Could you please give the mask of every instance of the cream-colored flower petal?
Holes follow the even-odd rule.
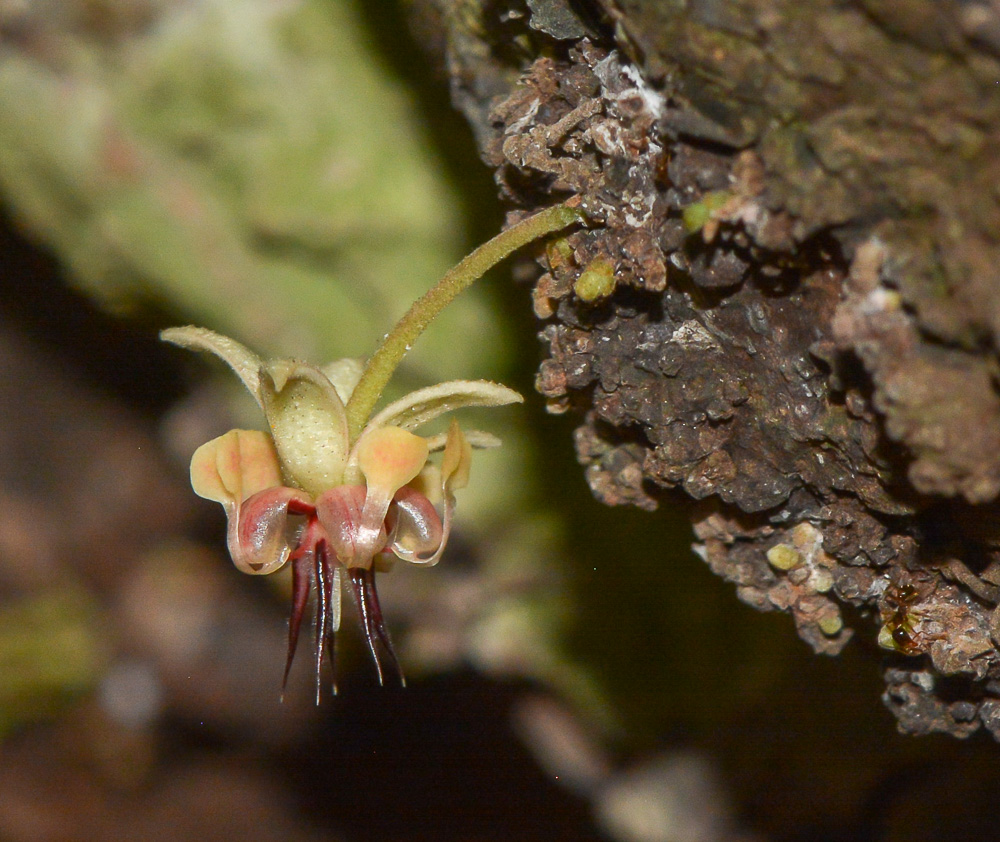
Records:
[[[266,364],[261,377],[261,393],[265,413],[283,470],[289,481],[314,496],[329,488],[341,484],[348,454],[348,432],[343,403],[335,388],[319,369],[300,362],[281,360]]]
[[[442,488],[440,467],[429,461],[415,478],[409,482],[407,486],[422,494],[429,499],[432,504],[436,506],[442,502]],[[441,434],[443,439],[446,434]]]
[[[523,402],[523,396],[503,385],[487,381],[459,381],[445,382],[415,391],[387,406],[370,419],[366,429],[390,425],[409,430],[413,430],[445,413],[464,407],[475,406],[491,407]]]
[[[225,508],[228,522],[227,541],[231,556],[238,569],[248,574],[267,574],[280,568],[290,556],[285,529],[288,514],[288,504],[293,500],[308,505],[309,500],[301,491],[282,487],[282,478],[277,455],[270,438],[261,431],[233,430],[197,448],[191,460],[191,482],[193,490],[201,497],[221,503]]]
[[[359,358],[343,358],[321,366],[321,370],[334,386],[341,399],[346,405],[364,370],[364,360]]]
[[[201,445],[192,456],[190,471],[192,488],[198,496],[221,503],[228,509],[239,504],[255,493],[283,484],[278,458],[270,438],[261,431],[236,429]]]
[[[426,441],[421,437],[400,428],[391,426],[372,429],[363,434],[356,445],[352,457],[365,478],[367,491],[358,532],[359,560],[370,550],[366,567],[376,551],[381,550],[380,541],[384,533],[384,522],[389,505],[396,492],[418,474],[427,461],[428,453]]]
[[[442,487],[446,500],[453,489],[459,489],[468,486],[471,462],[471,447],[469,442],[462,432],[456,420],[452,419],[448,431],[446,444],[441,465]]]
[[[160,333],[160,338],[165,341],[187,349],[209,351],[224,361],[236,373],[259,404],[263,407],[260,389],[260,372],[263,362],[258,356],[237,341],[207,329],[194,326],[167,328]]]
[[[453,491],[466,486],[468,482],[471,462],[471,445],[460,429],[456,420],[452,419],[449,427],[445,449],[440,470],[441,494],[444,502],[440,543],[435,552],[428,557],[415,556],[405,559],[412,563],[427,566],[437,565],[448,543],[454,515],[455,501]]]
[[[352,455],[370,488],[375,486],[387,489],[391,488],[393,493],[414,478],[425,465],[428,457],[427,441],[423,438],[396,426],[387,426],[368,430],[359,440]]]

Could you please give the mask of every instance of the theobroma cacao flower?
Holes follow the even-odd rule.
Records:
[[[447,433],[424,439],[412,432],[443,414],[466,406],[498,406],[523,400],[519,394],[499,384],[483,381],[453,381],[418,390],[374,413],[374,409],[389,379],[415,340],[456,295],[517,248],[583,219],[578,200],[574,199],[523,219],[471,253],[413,305],[363,365],[358,360],[343,359],[322,369],[294,360],[264,361],[238,342],[200,327],[165,329],[161,338],[182,347],[213,352],[232,368],[262,408],[269,432],[234,430],[198,448],[191,461],[191,481],[196,494],[223,504],[228,518],[228,546],[235,565],[246,574],[269,574],[291,563],[293,600],[285,674],[286,682],[311,592],[315,594],[316,627],[314,649],[318,700],[320,672],[324,651],[332,652],[333,635],[339,627],[342,583],[352,591],[381,683],[389,667],[402,682],[402,674],[383,621],[373,578],[375,570],[397,558],[415,564],[434,565],[442,555],[450,533],[456,490],[467,484],[472,448],[499,445],[494,436],[474,431],[463,434],[454,419]],[[429,463],[429,454],[441,451],[440,466]]]
[[[285,676],[286,682],[311,592],[315,595],[316,630],[314,648],[317,684],[324,651],[330,651],[340,620],[341,582],[351,588],[381,683],[390,669],[402,682],[402,674],[383,621],[374,580],[374,571],[396,558],[418,565],[435,565],[445,548],[451,528],[455,491],[467,484],[472,447],[498,446],[496,438],[476,430],[464,435],[453,418],[448,433],[426,438],[412,432],[444,413],[467,406],[498,406],[523,401],[518,392],[489,381],[451,381],[413,392],[370,417],[352,445],[345,407],[363,369],[356,360],[341,360],[323,369],[293,360],[264,361],[236,341],[199,327],[184,327],[165,330],[161,337],[174,344],[215,353],[235,371],[262,409],[270,432],[235,429],[199,447],[191,459],[191,483],[197,495],[223,504],[228,520],[228,546],[234,564],[245,574],[270,574],[291,563],[293,600]],[[429,455],[441,451],[440,465],[431,464]]]

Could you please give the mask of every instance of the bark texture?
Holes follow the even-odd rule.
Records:
[[[738,0],[690,2],[529,0],[527,6],[460,4],[444,12],[454,97],[471,123],[513,217],[574,194],[581,195],[594,223],[548,246],[533,298],[549,353],[537,381],[553,412],[581,412],[575,443],[592,490],[604,503],[654,509],[678,488],[692,498],[697,552],[752,606],[791,613],[801,637],[819,653],[838,654],[854,632],[874,637],[888,651],[884,700],[906,732],[968,735],[983,726],[1000,738],[1000,543],[996,503],[1000,487],[1000,400],[996,349],[1000,335],[1000,85],[1000,7],[987,2]]]

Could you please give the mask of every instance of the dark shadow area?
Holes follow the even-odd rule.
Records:
[[[330,706],[321,731],[282,760],[286,772],[294,782],[307,812],[323,824],[339,829],[347,839],[368,842],[388,839],[411,842],[505,842],[512,839],[527,842],[567,839],[589,842],[603,839],[593,828],[586,803],[571,796],[545,776],[511,730],[509,713],[512,702],[525,688],[492,683],[470,672],[410,684],[405,690],[386,690],[372,685],[366,676],[349,679],[340,697]]]
[[[89,298],[66,283],[64,270],[50,253],[32,243],[0,204],[0,316],[26,336],[58,355],[61,365],[70,370],[89,386],[110,397],[118,397],[134,409],[152,417],[162,415],[184,392],[184,379],[178,356],[158,340],[150,314],[130,319],[117,318],[103,310]]]

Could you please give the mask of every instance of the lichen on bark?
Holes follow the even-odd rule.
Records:
[[[801,637],[816,651],[836,655],[856,631],[888,648],[885,700],[905,732],[967,735],[983,726],[1000,738],[1000,613],[1000,541],[995,518],[1000,487],[1000,400],[996,349],[1000,332],[997,167],[1000,132],[1000,14],[984,5],[909,0],[901,3],[768,0],[675,3],[605,0],[592,6],[538,2],[497,15],[473,2],[480,38],[452,26],[450,69],[456,101],[471,121],[512,218],[571,194],[581,195],[594,223],[548,247],[533,302],[549,352],[537,380],[553,412],[581,412],[575,447],[598,499],[653,510],[676,488],[699,502],[692,508],[697,553],[753,607],[790,612]],[[613,282],[581,297],[580,277],[613,266]],[[500,42],[519,45],[519,57],[495,49]]]

